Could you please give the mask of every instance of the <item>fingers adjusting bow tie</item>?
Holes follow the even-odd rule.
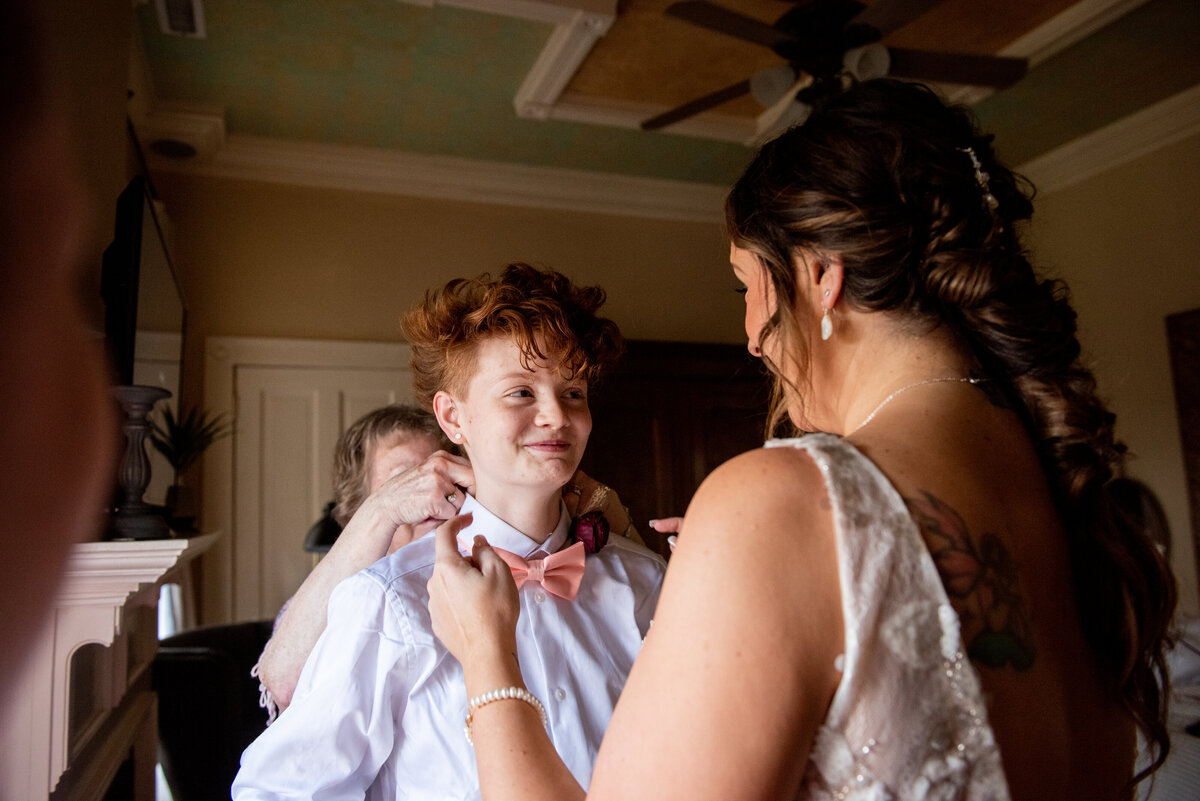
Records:
[[[546,591],[569,601],[573,601],[577,594],[585,570],[585,550],[583,542],[578,542],[543,559],[533,559],[527,560],[514,553],[498,548],[493,549],[509,566],[518,589],[528,581],[540,583]]]

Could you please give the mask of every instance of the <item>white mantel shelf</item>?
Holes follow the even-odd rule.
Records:
[[[131,594],[144,586],[156,583],[175,565],[185,563],[211,546],[217,537],[215,533],[186,539],[172,539],[83,543],[75,547],[68,562],[57,602],[58,606],[93,605],[109,602],[122,606]]]
[[[152,747],[154,704],[147,673],[157,641],[154,630],[136,630],[137,613],[156,608],[158,588],[214,543],[220,535],[213,533],[190,538],[84,543],[73,547],[52,612],[27,664],[14,709],[0,732],[0,799],[99,798],[127,749],[137,747],[136,737]],[[69,731],[72,656],[89,643],[105,647],[91,689],[93,713],[74,733]],[[116,764],[98,764],[96,744],[104,744],[105,763],[117,756]],[[117,732],[123,743],[109,743]],[[85,781],[67,781],[64,775],[77,777]]]

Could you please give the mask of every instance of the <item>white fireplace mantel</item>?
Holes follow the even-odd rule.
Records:
[[[30,654],[15,705],[0,734],[0,798],[47,799],[69,769],[74,780],[65,795],[75,798],[89,798],[85,786],[106,785],[155,707],[147,674],[156,643],[155,631],[134,631],[137,611],[156,608],[158,587],[214,543],[218,535],[210,534],[184,539],[84,543],[73,547],[55,603],[34,651]],[[72,659],[82,646],[93,644],[105,647],[96,676],[87,689],[96,696],[86,699],[91,710],[86,720],[76,721],[77,732],[69,732],[72,703]],[[144,613],[141,620],[151,621],[157,616]]]

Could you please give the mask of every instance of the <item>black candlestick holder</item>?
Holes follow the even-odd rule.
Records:
[[[115,539],[131,539],[140,540],[169,538],[171,533],[160,509],[144,502],[143,496],[151,477],[150,463],[145,450],[145,441],[149,427],[147,416],[157,401],[170,397],[172,393],[160,387],[139,385],[115,386],[113,391],[125,415],[122,425],[125,441],[124,451],[118,466],[118,483],[121,497],[113,513],[111,523],[111,537]]]

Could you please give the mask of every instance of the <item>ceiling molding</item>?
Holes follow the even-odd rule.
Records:
[[[513,103],[518,117],[542,120],[550,118],[552,107],[598,39],[608,31],[617,16],[617,0],[400,0],[411,4],[431,8],[436,5],[449,6],[552,24],[555,28],[514,98]]]
[[[453,200],[555,210],[566,210],[634,217],[720,224],[726,186],[557,168],[498,163],[461,158],[422,155],[367,148],[281,141],[233,134],[209,160],[176,160],[150,155],[150,167],[155,174],[169,172],[298,186]]]
[[[1069,47],[1145,4],[1148,0],[1082,0],[1000,50],[997,55],[1016,58],[1025,58],[1030,69],[1056,55]],[[972,105],[993,94],[995,90],[985,87],[955,85],[942,88],[949,102]]]
[[[289,142],[234,135],[223,138],[224,144],[208,159],[173,160],[149,154],[152,172],[169,172],[288,185],[463,201],[524,207],[719,224],[727,186],[405,153],[377,149]],[[1031,179],[1042,196],[1062,190],[1162,147],[1200,133],[1200,86],[1196,86],[1019,166],[1017,170]],[[208,131],[217,130],[217,120],[206,123],[200,113],[185,114],[181,120],[157,109],[146,116],[162,124],[151,131],[179,131],[184,124]]]
[[[1200,84],[1135,113],[1110,125],[1069,142],[1020,166],[1017,171],[1029,178],[1042,196],[1071,187],[1087,179],[1193,135],[1200,134]]]
[[[1148,0],[1081,0],[1000,51],[1000,55],[1027,58],[1031,67],[1046,60],[1145,4]]]
[[[614,21],[616,9],[614,0],[611,15],[579,12],[569,21],[558,25],[547,41],[532,69],[523,82],[514,99],[514,107],[519,117],[543,120],[550,118],[554,105],[580,65],[590,52],[596,41],[608,31]]]
[[[616,0],[399,0],[408,4],[429,8],[436,6],[452,7],[558,25],[571,24],[579,15],[609,17],[609,25],[616,14]]]
[[[546,118],[551,119],[639,130],[641,122],[654,116],[663,110],[660,105],[620,101],[563,93],[554,104],[549,104]],[[711,112],[684,120],[669,127],[669,133],[712,140],[734,142],[743,144],[755,139],[755,120],[715,112]]]

